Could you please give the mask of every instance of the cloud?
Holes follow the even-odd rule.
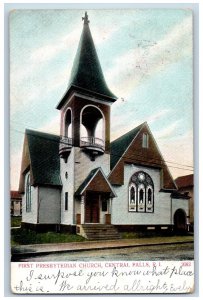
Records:
[[[193,173],[193,168],[192,170],[193,162],[193,132],[190,130],[184,134],[180,136],[177,136],[171,139],[165,140],[158,139],[157,142],[162,154],[163,154],[165,161],[166,161],[171,173],[174,178],[185,175]]]
[[[45,63],[47,63],[54,59],[58,54],[65,50],[73,49],[76,48],[78,42],[80,31],[78,28],[67,35],[61,37],[55,40],[51,43],[46,44],[41,47],[33,49],[33,50],[26,58],[21,60],[22,62],[21,66],[19,66],[19,61],[12,62],[10,66],[10,97],[12,112],[18,111],[21,109],[19,103],[21,103],[21,106],[30,102],[39,100],[41,95],[47,95],[65,84],[65,80],[67,80],[68,71],[71,67],[71,65],[65,66],[63,70],[59,73],[50,72],[44,71],[44,76],[40,75]],[[45,85],[49,85],[49,88],[46,88]],[[48,64],[46,66],[48,69]]]
[[[143,41],[138,43],[136,48],[131,49],[120,56],[114,59],[114,66],[110,69],[106,71],[107,77],[107,81],[111,87],[119,97],[128,98],[133,89],[144,80],[148,78],[157,72],[163,70],[168,66],[179,61],[187,55],[192,56],[192,18],[188,17],[181,23],[175,26],[162,40],[152,41]]]
[[[171,109],[164,109],[162,110],[161,110],[146,118],[147,121],[150,125],[161,118],[164,117],[171,112]]]
[[[11,112],[11,116],[18,111],[22,110],[23,106],[29,103],[38,103],[42,97],[48,99],[53,92],[54,91],[59,91],[62,96],[68,84],[68,80],[70,73],[71,65],[67,65],[63,67],[63,69],[59,72],[44,72],[44,77],[40,80],[41,76],[37,72],[34,64],[33,70],[31,66],[30,67],[29,72],[27,68],[24,72],[19,71],[19,76],[14,74],[16,73],[11,71],[11,85],[10,92]],[[26,79],[22,78],[26,75]]]
[[[73,31],[69,33],[69,34],[59,38],[60,39],[54,39],[54,41],[48,44],[46,44],[38,48],[33,50],[30,56],[30,60],[34,63],[43,63],[51,60],[52,59],[61,52],[68,49],[75,49],[78,42],[81,30],[78,28]]]
[[[10,94],[10,99],[12,106],[12,113],[21,109],[20,108],[19,103],[22,105],[32,101],[35,101],[40,98],[40,95],[47,95],[63,86],[67,85],[75,53],[78,45],[81,32],[81,27],[78,28],[63,36],[53,41],[35,49],[34,49],[26,59],[26,63],[23,63],[21,67],[19,67],[18,62],[12,62],[10,69],[10,81],[11,85]],[[53,73],[44,72],[44,77],[40,79],[39,75],[45,63],[50,64],[55,58],[55,57],[63,51],[67,51],[67,58],[69,54],[68,62],[60,73]],[[116,30],[119,28],[113,25],[108,31],[107,28],[100,29],[96,27],[94,29],[94,40],[97,45],[107,41]],[[50,86],[47,90],[42,84],[46,80],[46,84]]]
[[[113,140],[119,137],[128,132],[145,121],[151,126],[153,123],[159,120],[169,114],[173,110],[169,109],[163,109],[153,114],[148,116],[144,116],[143,118],[134,118],[135,110],[132,111],[132,113],[128,111],[121,116],[120,111],[120,109],[117,115],[112,115],[111,123],[112,125],[112,129],[111,140]],[[157,136],[163,137],[165,135],[173,132],[173,128],[174,126],[174,130],[176,126],[174,123],[172,127],[172,125],[169,126],[169,128],[164,129],[158,132],[157,131]],[[119,123],[119,129],[118,127],[117,123],[118,125]]]
[[[172,123],[168,126],[160,130],[154,131],[153,133],[155,137],[155,139],[159,140],[161,139],[165,139],[172,138],[177,135],[177,130],[179,126],[182,121],[183,120],[178,120]]]
[[[17,112],[22,110],[23,107],[29,103],[34,102],[40,98],[44,91],[39,87],[41,86],[36,86],[34,82],[30,81],[28,81],[26,86],[24,88],[20,88],[20,86],[13,84],[11,89],[10,90],[10,101],[11,105],[10,106],[10,110],[11,116]]]
[[[60,73],[54,74],[54,75],[50,80],[48,83],[49,89],[48,88],[48,93],[53,92],[55,90],[57,90],[62,87],[65,89],[63,89],[63,93],[65,92],[67,85],[68,87],[68,82],[70,75],[70,71],[71,71],[70,67],[65,67]]]
[[[53,134],[59,135],[60,133],[60,114],[58,114],[58,115],[51,120],[50,120],[38,129],[40,130],[38,131],[41,131]]]
[[[101,44],[108,41],[112,36],[117,31],[122,27],[117,24],[113,23],[115,24],[111,24],[111,27],[109,27],[109,24],[102,24],[105,25],[101,28],[102,27],[96,27],[96,26],[91,28],[92,36],[96,47]]]
[[[81,27],[78,27],[78,28],[72,31],[68,34],[59,38],[58,40],[55,40],[51,43],[43,45],[43,46],[33,50],[30,56],[30,59],[32,63],[43,63],[49,61],[59,54],[63,51],[72,49],[76,50],[78,45],[80,36],[82,31]],[[93,38],[96,45],[100,45],[102,43],[107,41],[111,37],[114,32],[118,30],[118,26],[111,26],[111,28],[100,28],[96,27],[92,30],[93,32]]]

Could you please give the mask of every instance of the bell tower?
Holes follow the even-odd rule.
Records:
[[[67,191],[74,199],[74,193],[92,170],[101,167],[106,177],[110,171],[110,113],[111,105],[115,102],[117,98],[109,89],[106,83],[89,27],[89,22],[87,11],[82,19],[83,23],[83,28],[76,55],[74,60],[68,87],[66,91],[56,108],[61,111],[61,118],[59,154],[61,158],[61,176],[63,185],[63,189],[68,189],[69,182],[73,189],[71,193]],[[64,179],[68,176],[68,180]]]
[[[77,52],[73,65],[68,87],[63,97],[57,106],[57,109],[61,110],[61,141],[59,155],[66,160],[70,152],[72,147],[79,147],[85,152],[89,154],[90,159],[94,160],[97,155],[109,152],[110,132],[110,106],[117,98],[109,89],[106,83],[97,54],[89,27],[89,22],[87,12],[82,19],[84,21],[82,34],[80,40]]]

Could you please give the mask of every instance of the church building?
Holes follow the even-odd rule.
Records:
[[[89,239],[113,239],[118,238],[121,231],[131,231],[187,229],[189,217],[189,197],[179,192],[147,123],[143,123],[129,132],[110,142],[110,118],[111,108],[117,98],[110,90],[105,80],[90,30],[88,16],[85,12],[83,28],[79,44],[73,65],[68,87],[63,96],[56,107],[61,113],[60,130],[60,136],[26,129],[24,139],[19,190],[22,195],[22,226],[40,231],[46,231],[51,230],[73,232],[81,235]]]

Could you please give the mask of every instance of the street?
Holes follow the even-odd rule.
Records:
[[[132,247],[120,249],[109,249],[101,250],[72,252],[62,253],[56,253],[52,254],[29,257],[18,259],[18,261],[65,261],[98,261],[113,260],[117,261],[122,260],[131,260],[140,261],[151,260],[155,261],[160,260],[194,260],[194,245],[191,241],[191,243],[153,246],[146,246]]]

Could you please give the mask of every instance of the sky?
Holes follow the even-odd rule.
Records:
[[[88,10],[91,31],[105,78],[109,88],[119,99],[111,106],[111,141],[142,123],[147,121],[153,135],[174,179],[179,176],[192,173],[193,159],[193,97],[192,14],[190,10],[178,9],[134,9],[129,10]],[[60,130],[60,113],[56,108],[68,85],[70,73],[82,30],[84,10],[14,10],[10,15],[10,138],[10,147],[11,189],[18,189],[19,178],[25,128],[57,134]]]

